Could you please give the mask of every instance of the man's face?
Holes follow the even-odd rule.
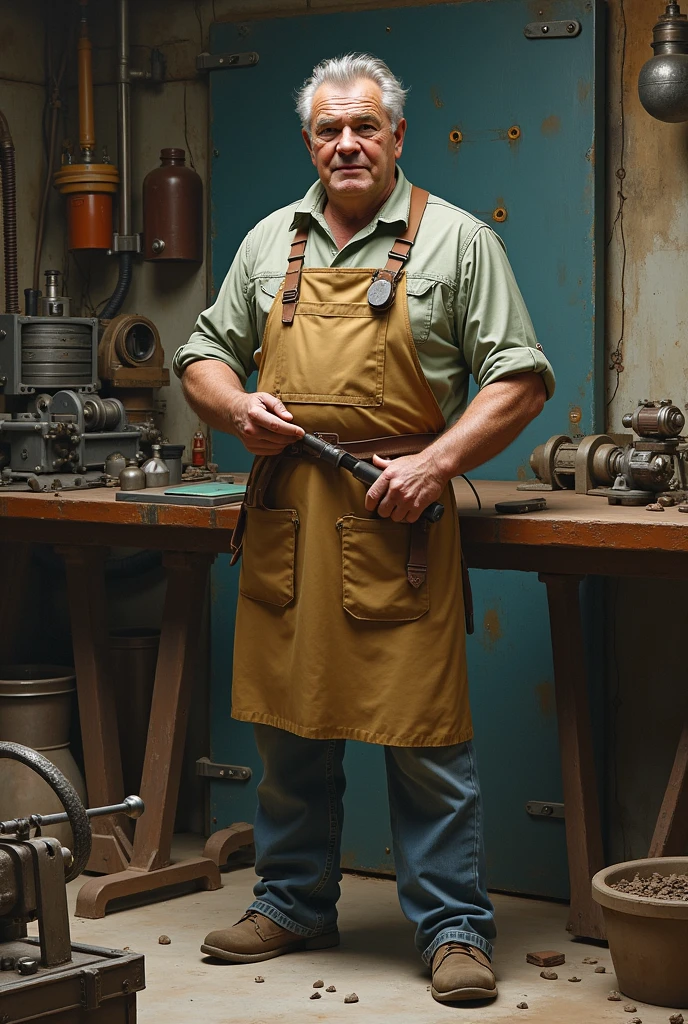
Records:
[[[319,87],[313,98],[311,117],[311,136],[304,132],[304,138],[319,176],[329,196],[340,200],[366,198],[373,202],[378,197],[383,198],[393,187],[395,162],[401,155],[406,125],[404,118],[393,132],[390,120],[383,106],[381,90],[376,83],[368,79],[361,79],[346,87],[325,84]]]

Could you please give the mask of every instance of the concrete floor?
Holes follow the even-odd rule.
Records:
[[[394,1020],[400,1024],[433,1024],[454,1019],[461,1024],[514,1021],[526,1024],[626,1024],[636,1015],[646,1024],[665,1024],[673,1011],[639,1004],[635,1015],[623,1011],[629,1000],[609,1002],[606,996],[616,985],[608,949],[571,941],[565,931],[567,908],[559,904],[495,895],[499,940],[495,961],[500,993],[496,1002],[486,1007],[447,1007],[434,1002],[428,990],[429,977],[414,950],[412,930],[400,912],[393,881],[348,875],[344,877],[339,919],[342,943],[338,949],[314,953],[297,953],[256,965],[219,964],[205,959],[198,949],[206,931],[235,923],[249,902],[254,875],[252,868],[240,868],[224,874],[222,891],[193,893],[170,900],[114,913],[99,921],[72,918],[72,941],[133,950],[145,954],[147,989],[138,996],[139,1024],[301,1024],[305,1021],[358,1022]],[[539,969],[524,962],[527,950],[557,949],[566,953],[566,964],[558,969],[559,981],[545,981],[539,977]],[[312,983],[319,978],[338,991],[311,1001]],[[581,960],[595,956],[609,973],[601,976]],[[184,854],[199,850],[201,840],[188,838],[182,844]],[[81,879],[68,886],[71,912]],[[344,994],[354,991],[360,996],[358,1004],[343,1004]],[[170,946],[157,943],[161,933],[171,937]],[[515,1008],[520,1001],[529,1003],[526,1011]],[[583,980],[577,984],[567,982],[573,974]],[[265,984],[255,984],[255,975],[263,975]]]

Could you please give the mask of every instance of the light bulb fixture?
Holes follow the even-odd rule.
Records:
[[[646,111],[653,117],[665,122],[680,122],[688,120],[688,16],[682,14],[678,3],[671,2],[667,5],[665,13],[660,16],[653,29],[653,41],[651,45],[655,55],[647,61],[640,71],[638,86],[639,98]]]

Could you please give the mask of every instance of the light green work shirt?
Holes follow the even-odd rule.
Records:
[[[410,323],[421,366],[448,425],[455,421],[466,407],[471,374],[480,388],[512,374],[531,371],[541,374],[549,398],[554,390],[554,374],[536,339],[534,330],[500,238],[485,224],[450,203],[431,195],[405,270]],[[386,263],[389,249],[408,223],[411,187],[399,167],[395,189],[371,222],[339,250],[323,214],[327,194],[318,180],[301,201],[278,210],[257,224],[246,236],[211,307],[201,313],[189,341],[176,352],[173,366],[179,377],[192,361],[212,358],[227,363],[245,383],[253,370],[271,305],[284,278],[291,241],[296,228],[310,228],[305,255],[306,267],[333,267],[382,268]]]

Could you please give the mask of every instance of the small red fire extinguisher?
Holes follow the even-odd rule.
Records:
[[[205,436],[201,431],[197,431],[193,436],[192,455],[192,467],[203,468],[206,466],[206,440]]]

